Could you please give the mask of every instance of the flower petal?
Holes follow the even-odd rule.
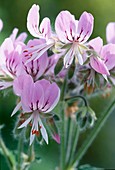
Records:
[[[45,113],[47,113],[54,109],[54,108],[57,104],[59,100],[60,96],[60,90],[56,83],[52,83],[52,85],[51,83],[49,87],[47,87],[47,89],[45,91],[44,96],[45,94],[44,99],[44,107],[40,110],[43,111]]]
[[[110,74],[105,64],[104,65],[104,61],[102,59],[95,57],[91,56],[93,57],[90,57],[90,64],[93,69],[97,72],[101,74],[110,75]]]
[[[64,64],[65,68],[69,67],[72,63],[74,58],[75,53],[73,48],[72,46],[66,54],[64,58]]]
[[[18,33],[18,28],[14,28],[11,35],[10,36],[10,37],[12,40],[13,41],[17,40],[16,39],[16,37]]]
[[[103,41],[100,37],[96,37],[98,38],[95,38],[88,42],[88,46],[89,45],[99,54],[100,53],[103,46]]]
[[[15,93],[17,96],[21,96],[21,94],[25,85],[29,84],[33,81],[32,80],[31,76],[27,75],[21,75],[16,78],[15,79],[13,83],[13,89]]]
[[[29,11],[27,18],[27,26],[28,30],[32,36],[33,35],[35,37],[36,37],[40,38],[41,36],[41,35],[38,29],[39,23],[39,9],[40,11],[39,5],[34,4]]]
[[[50,132],[52,136],[53,139],[58,143],[60,143],[60,137],[58,133],[58,129],[55,122],[53,117],[48,119],[47,120],[47,125],[49,126]]]
[[[20,109],[22,105],[21,102],[19,102],[14,109],[11,115],[11,117]]]
[[[33,131],[33,130],[38,132],[38,123],[39,115],[38,111],[36,111],[31,114],[33,114],[33,118],[32,122],[33,120],[32,124],[32,128],[30,134],[30,146],[33,142],[35,137],[35,133],[34,135],[32,131]]]
[[[60,144],[60,136],[57,134],[55,134],[52,136],[55,141],[59,144]]]
[[[103,57],[105,65],[107,66],[108,70],[110,70],[115,67],[115,44],[108,44],[104,46],[103,47],[101,52],[101,56]]]
[[[43,138],[46,142],[48,145],[48,135],[46,130],[39,116],[39,119],[38,119],[40,127],[41,127],[40,130]]]
[[[38,57],[41,57],[47,50],[53,46],[52,42],[51,44],[46,45],[48,44],[42,44],[42,47],[40,44],[40,49],[38,46],[37,52],[34,53],[31,58],[27,60],[26,64],[33,60],[36,60],[40,58]]]
[[[80,47],[78,47],[76,51],[76,56],[78,60],[80,65],[83,65],[83,55],[81,53]]]
[[[18,129],[20,129],[27,126],[29,122],[33,119],[33,115],[31,115],[23,124],[18,127]]]
[[[58,37],[62,42],[67,43],[73,41],[73,38],[76,31],[76,26],[75,22],[76,24],[75,17],[68,11],[63,11],[59,13],[56,19],[55,23],[55,27],[56,33]]]
[[[43,36],[45,39],[49,39],[51,36],[51,28],[50,19],[46,17],[42,20],[42,21],[40,25],[40,31]]]
[[[13,82],[9,81],[11,82],[0,81],[0,90],[3,90],[12,86],[13,84]]]
[[[106,38],[108,43],[112,43],[115,44],[115,22],[112,22],[108,23],[108,24],[106,28]]]
[[[85,12],[84,11],[80,18],[78,24],[78,31],[77,29],[78,36],[76,37],[79,42],[86,42],[89,38],[91,35],[92,34],[94,21],[92,20],[94,20],[93,16],[89,13]]]
[[[16,41],[19,41],[24,42],[25,41],[27,37],[27,33],[26,32],[22,32],[17,38]]]
[[[0,20],[0,33],[3,27],[3,23],[1,19]]]

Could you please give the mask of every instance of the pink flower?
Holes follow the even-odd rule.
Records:
[[[115,44],[115,22],[112,22],[108,23],[108,24],[106,28],[106,38],[108,43],[112,43]]]
[[[48,65],[49,58],[48,57],[47,52],[43,52],[45,53],[41,55],[41,57],[36,60],[33,61],[33,60],[28,63],[27,60],[36,55],[37,57],[38,53],[32,53],[31,57],[30,55],[32,47],[33,48],[37,45],[39,45],[43,43],[45,41],[42,39],[33,39],[35,40],[30,40],[27,45],[26,47],[25,45],[25,49],[30,48],[30,53],[28,50],[24,50],[25,52],[25,54],[23,56],[22,61],[24,69],[26,73],[32,76],[35,81],[43,75]]]
[[[112,57],[110,53],[110,49],[106,50],[108,49],[104,50],[106,48],[103,46],[103,42],[101,38],[99,37],[98,37],[92,40],[88,43],[92,50],[90,58],[90,64],[93,69],[97,72],[104,75],[110,75],[109,70],[107,67],[107,65],[105,63],[104,59],[108,52],[109,55],[107,56],[111,58]]]
[[[11,38],[6,38],[2,44],[0,50],[1,55],[0,58],[1,59],[0,62],[0,75],[1,79],[0,84],[0,88],[1,90],[6,88],[12,86],[14,78],[18,76],[20,74],[22,66],[21,68],[21,57],[22,49],[22,45],[19,45],[21,44],[15,46]]]
[[[32,48],[31,54],[36,52],[38,54],[36,55],[32,55],[32,56],[28,61],[28,62],[34,59],[38,59],[42,54],[54,45],[55,41],[55,37],[53,33],[52,32],[51,28],[50,19],[46,17],[43,19],[40,25],[40,28],[39,25],[39,17],[40,19],[39,13],[39,9],[40,9],[39,5],[34,4],[29,11],[27,18],[27,26],[28,30],[32,36],[33,35],[35,37],[44,39],[46,41],[42,44],[34,46],[34,48]],[[54,38],[51,37],[54,36]],[[38,28],[39,26],[39,30]]]
[[[29,76],[24,76],[23,74],[23,79],[21,76],[16,79],[14,83],[14,90],[17,95],[21,96],[21,104],[23,111],[24,114],[29,113],[30,113],[30,117],[18,128],[21,128],[26,127],[30,122],[32,125],[32,127],[30,135],[30,145],[31,145],[35,137],[39,132],[40,131],[44,140],[48,143],[48,136],[45,128],[43,124],[41,119],[42,117],[42,115],[47,115],[47,113],[51,112],[57,104],[59,100],[60,96],[60,90],[56,83],[51,83],[48,81],[44,79],[37,81],[34,84],[32,77],[28,75]],[[21,78],[21,82],[20,80]],[[39,123],[39,127],[38,125]]]
[[[58,15],[55,22],[55,27],[56,33],[60,41],[61,41],[65,44],[68,44],[69,50],[66,51],[66,54],[64,58],[64,66],[67,68],[73,61],[74,57],[77,57],[78,60],[81,65],[83,64],[82,51],[87,48],[83,45],[86,41],[87,41],[92,33],[93,29],[93,17],[90,13],[84,12],[81,16],[79,20],[79,21],[74,19],[76,18],[68,11],[63,11],[58,14]]]

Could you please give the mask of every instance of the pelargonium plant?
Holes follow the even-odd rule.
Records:
[[[27,33],[22,33],[18,35],[18,29],[15,28],[10,36],[4,40],[0,47],[0,90],[5,92],[8,88],[12,89],[17,98],[16,105],[11,114],[12,120],[15,115],[17,119],[14,130],[14,136],[19,139],[18,150],[12,157],[9,153],[10,152],[5,145],[4,141],[0,138],[0,146],[7,160],[10,169],[15,170],[22,170],[29,169],[31,162],[36,161],[36,154],[33,146],[40,145],[44,143],[48,145],[51,138],[57,142],[60,148],[60,155],[55,170],[70,170],[79,169],[80,165],[80,161],[104,124],[115,106],[115,99],[106,111],[97,117],[97,115],[90,106],[88,100],[95,94],[101,92],[112,91],[113,87],[115,84],[115,23],[108,23],[106,30],[107,45],[103,45],[103,41],[100,36],[90,40],[94,25],[94,17],[89,12],[83,12],[78,20],[68,11],[61,11],[57,16],[55,22],[55,29],[52,29],[49,17],[45,17],[39,25],[40,15],[39,13],[40,9],[39,5],[34,4],[28,12],[27,21],[27,28],[29,33],[34,37],[27,42]],[[88,129],[89,134],[80,146],[78,145],[80,136]],[[21,149],[23,144],[27,142],[29,150],[31,150],[30,155]],[[3,24],[1,19],[0,22],[0,31],[2,30]]]

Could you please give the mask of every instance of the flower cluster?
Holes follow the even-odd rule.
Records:
[[[103,46],[103,40],[99,37],[97,37],[89,41],[88,41],[93,31],[94,21],[93,15],[87,12],[83,12],[78,21],[69,11],[61,11],[56,18],[55,23],[55,31],[52,30],[50,20],[49,18],[45,17],[42,21],[40,25],[39,24],[40,17],[39,12],[40,8],[39,5],[34,4],[29,11],[27,18],[27,27],[30,34],[36,39],[32,39],[25,43],[27,37],[27,33],[22,33],[17,37],[18,31],[16,27],[10,36],[4,40],[0,47],[0,90],[3,90],[7,88],[12,87],[14,92],[19,98],[19,102],[11,114],[13,115],[19,110],[21,111],[20,118],[21,119],[20,124],[18,128],[22,128],[24,127],[31,126],[30,139],[30,146],[36,136],[42,135],[43,139],[48,143],[48,138],[47,131],[44,125],[44,120],[46,120],[46,117],[51,117],[53,120],[53,115],[52,111],[55,107],[59,101],[60,97],[60,88],[63,82],[66,75],[73,71],[71,78],[70,79],[68,75],[68,84],[73,84],[73,86],[68,86],[68,94],[66,95],[71,95],[75,88],[77,94],[83,93],[83,89],[93,87],[93,91],[97,86],[98,83],[102,88],[106,83],[106,87],[109,85],[115,85],[115,76],[114,78],[115,70],[115,23],[109,23],[106,30],[107,44]],[[55,139],[59,144],[60,140],[57,130],[54,130],[52,134],[53,139]],[[2,30],[3,24],[0,19],[0,31]],[[56,71],[57,67],[59,69],[57,74]],[[60,60],[61,62],[61,68],[60,65]]]

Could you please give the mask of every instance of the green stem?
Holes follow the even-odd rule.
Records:
[[[5,145],[3,140],[2,139],[1,137],[0,139],[0,146],[8,163],[8,165],[10,169],[11,170],[16,170],[16,165],[15,167],[14,160],[12,158],[12,154],[11,156],[10,152]]]
[[[72,118],[70,118],[69,131],[68,136],[68,140],[66,148],[66,163],[68,164],[71,152],[72,143],[72,139],[74,128],[74,124]]]
[[[65,135],[65,144],[66,148],[64,149],[67,149],[68,143],[69,132],[71,119],[70,117],[66,117],[66,121],[65,130],[66,130]],[[66,153],[66,150],[65,151]]]
[[[77,96],[73,96],[71,97],[65,98],[65,101],[70,101],[68,100],[72,101],[72,102],[77,100],[77,98],[81,98],[84,102],[84,105],[87,106],[88,106],[88,103],[84,96],[78,95]]]
[[[35,159],[34,147],[34,143],[29,147],[28,156],[28,162],[32,163],[31,162]]]
[[[92,143],[101,129],[102,127],[105,123],[108,118],[114,109],[115,107],[115,100],[114,100],[105,113],[104,113],[98,118],[97,122],[91,132],[86,139],[79,150],[78,151],[76,155],[74,160],[73,161],[71,165],[71,167],[73,167],[77,164],[78,164],[81,159],[84,155],[89,147]]]
[[[62,102],[61,108],[62,110],[62,122],[61,135],[61,156],[60,159],[61,157],[60,164],[60,170],[65,170],[65,118],[64,107],[64,103],[66,102]]]
[[[72,148],[69,161],[69,163],[70,165],[73,159],[74,159],[75,151],[77,147],[77,146],[79,135],[80,130],[79,132],[79,127],[78,125],[75,129],[73,141]]]
[[[22,132],[19,138],[18,147],[18,153],[17,158],[18,162],[17,166],[17,170],[21,170],[22,164],[22,157],[23,143],[23,137],[24,139],[23,134],[23,129]]]
[[[61,124],[62,122],[61,131],[61,154],[60,159],[61,157],[60,164],[60,170],[65,170],[65,111],[64,113],[65,109],[64,111],[65,106],[65,102],[64,99],[66,91],[67,85],[67,74],[66,76],[61,90],[61,98],[60,96],[61,104],[60,108],[61,110],[61,119],[62,117]]]

